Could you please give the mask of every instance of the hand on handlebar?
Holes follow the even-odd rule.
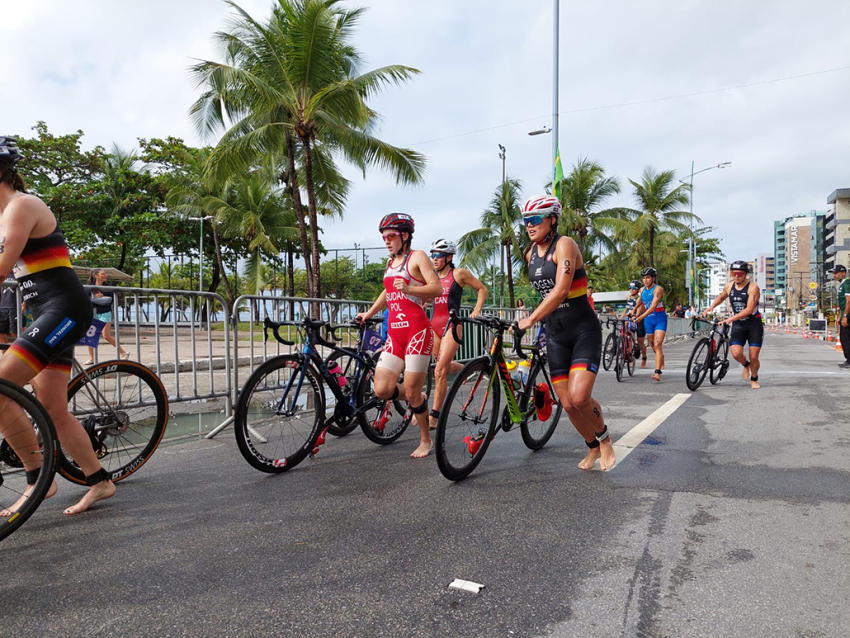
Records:
[[[520,331],[524,332],[534,324],[529,318],[524,318],[514,324]]]

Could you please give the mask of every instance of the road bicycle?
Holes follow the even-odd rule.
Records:
[[[262,363],[251,375],[239,393],[234,412],[235,437],[241,454],[256,469],[270,473],[284,472],[294,467],[309,455],[316,455],[328,431],[344,435],[358,426],[370,440],[379,444],[389,444],[402,435],[410,421],[398,400],[382,400],[375,396],[372,381],[378,354],[367,348],[375,333],[367,328],[382,322],[378,319],[335,326],[323,321],[306,318],[299,322],[275,322],[266,317],[264,321],[264,339],[269,340],[269,330],[280,344],[291,346],[296,342],[282,338],[278,330],[283,326],[296,326],[303,331],[303,352],[278,355]],[[338,330],[352,328],[358,330],[357,347],[338,347]],[[328,403],[326,387],[334,401],[332,408]],[[318,347],[331,350],[323,356]]]
[[[711,326],[708,336],[700,338],[695,345],[689,358],[686,370],[686,385],[692,391],[696,391],[704,380],[707,374],[712,385],[723,379],[728,371],[729,367],[729,326],[719,320],[709,321],[694,317],[691,322],[691,330],[695,331],[697,322],[707,323]]]
[[[72,364],[73,375],[68,384],[69,409],[76,416],[87,433],[97,457],[113,482],[121,481],[142,467],[151,457],[161,442],[169,418],[168,397],[162,382],[153,371],[138,362],[122,360],[109,360],[84,368],[75,359]],[[51,483],[55,472],[72,482],[86,486],[85,474],[59,443],[51,419],[44,423],[39,420],[36,407],[43,411],[43,407],[31,393],[21,388],[24,400],[19,396],[4,395],[24,406],[24,413],[28,415],[29,427],[34,428],[41,449],[43,467],[32,495],[18,511],[18,525],[35,511]],[[14,436],[14,432],[8,431],[0,446],[0,506],[7,506],[23,494],[26,484],[23,463],[7,441]],[[43,477],[50,475],[42,493]],[[0,539],[5,535],[0,524]],[[9,392],[10,383],[3,386]]]
[[[619,318],[608,320],[609,325],[613,325],[613,330],[610,336],[614,336],[613,343],[613,364],[617,381],[621,383],[623,376],[623,371],[626,370],[629,376],[633,376],[636,362],[636,349],[637,345],[634,339],[632,327],[634,323],[631,319]]]
[[[474,318],[461,318],[452,313],[451,328],[456,341],[462,343],[456,328],[459,323],[477,324],[492,330],[494,335],[489,354],[470,361],[457,375],[448,392],[439,418],[435,438],[436,457],[439,469],[446,478],[457,481],[466,478],[481,461],[491,441],[499,430],[508,431],[519,424],[523,442],[529,449],[538,450],[548,442],[557,426],[562,410],[549,373],[545,350],[541,345],[545,334],[541,329],[536,340],[537,345],[528,348],[529,372],[521,383],[511,377],[503,350],[504,332],[510,329],[514,330],[513,344],[514,352],[521,360],[527,358],[521,343],[522,331],[517,330],[516,323],[510,323],[493,316],[482,315]],[[505,405],[500,414],[500,391],[505,393]]]
[[[616,333],[613,329],[613,325],[614,317],[607,317],[605,324],[611,330],[606,337],[602,351],[602,360],[601,362],[604,370],[609,371],[614,360],[616,351]]]

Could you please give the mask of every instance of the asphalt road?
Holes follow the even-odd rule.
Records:
[[[81,488],[66,483],[21,529],[0,544],[0,635],[7,636],[492,636],[670,636],[825,637],[850,635],[850,450],[848,372],[835,366],[842,358],[829,345],[768,332],[759,392],[741,382],[736,364],[725,381],[690,394],[684,385],[684,368],[692,343],[670,344],[663,383],[653,384],[646,369],[618,384],[611,372],[601,373],[595,389],[615,441],[680,392],[689,397],[611,472],[582,472],[575,467],[587,449],[565,417],[549,445],[535,454],[525,448],[517,431],[499,434],[475,474],[460,484],[441,477],[432,458],[420,463],[406,457],[417,441],[412,431],[388,448],[375,447],[357,431],[344,439],[331,439],[317,457],[280,476],[255,472],[239,455],[229,429],[213,440],[195,440],[161,448],[145,468],[120,485],[117,496],[89,513],[66,519],[61,510],[80,496]],[[447,588],[455,577],[485,585],[478,595]]]

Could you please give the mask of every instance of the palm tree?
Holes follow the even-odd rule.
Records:
[[[506,179],[496,190],[488,207],[481,215],[481,227],[464,234],[460,239],[458,246],[463,256],[460,263],[465,267],[470,267],[480,272],[486,269],[488,261],[498,253],[501,260],[502,270],[507,275],[510,304],[514,308],[514,291],[513,270],[514,262],[521,260],[523,246],[519,237],[525,237],[525,232],[521,222],[522,217],[520,198],[521,182],[516,179]],[[504,280],[502,281],[501,299],[504,297]]]
[[[611,228],[614,219],[622,217],[621,209],[617,208],[599,210],[603,201],[612,195],[620,192],[620,186],[616,178],[605,176],[604,168],[599,164],[586,158],[580,158],[573,166],[569,174],[559,182],[557,192],[563,208],[563,213],[559,222],[559,232],[574,238],[586,260],[595,247],[604,247],[610,251],[615,247],[607,233]]]
[[[292,200],[308,277],[309,294],[316,297],[320,290],[318,215],[322,212],[341,212],[345,197],[338,194],[346,182],[330,158],[332,153],[341,155],[364,173],[370,165],[388,169],[399,183],[420,183],[425,159],[419,153],[388,144],[370,134],[377,116],[365,100],[388,84],[401,84],[419,71],[397,64],[355,75],[359,55],[349,42],[353,27],[363,10],[344,10],[338,0],[279,0],[267,24],[261,24],[234,3],[229,2],[239,16],[230,33],[219,32],[217,36],[227,50],[225,62],[202,61],[193,67],[194,76],[207,88],[191,109],[198,127],[211,133],[232,121],[211,158],[210,170],[231,174],[262,163],[265,158],[271,158]],[[302,187],[307,194],[306,211],[302,197]]]
[[[679,206],[683,206],[689,203],[689,185],[682,184],[672,188],[675,178],[675,170],[657,172],[651,167],[645,167],[640,182],[629,180],[634,189],[634,198],[640,209],[622,209],[623,214],[630,218],[629,223],[634,224],[634,234],[639,242],[645,243],[649,260],[642,265],[655,265],[655,245],[658,232],[670,231],[676,234],[691,232],[686,223],[703,222],[699,217],[685,210],[677,210]],[[613,224],[622,230],[622,219]]]

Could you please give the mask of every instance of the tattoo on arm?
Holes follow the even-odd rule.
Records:
[[[564,274],[568,275],[572,273],[571,262],[569,259],[564,259],[563,264]]]
[[[3,254],[5,251],[5,246],[6,238],[4,235],[0,240],[0,254]]]

